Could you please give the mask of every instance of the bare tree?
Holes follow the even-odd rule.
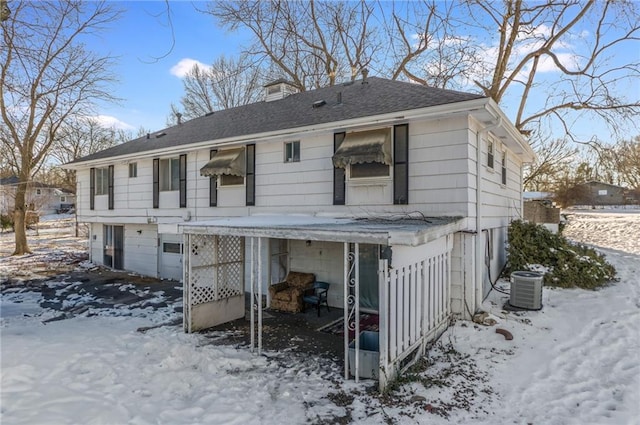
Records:
[[[118,12],[107,2],[57,1],[11,1],[12,13],[8,20],[1,23],[3,47],[0,51],[0,113],[3,125],[0,140],[7,152],[11,165],[19,179],[14,217],[15,223],[15,255],[30,253],[25,230],[25,190],[32,177],[44,163],[63,125],[78,114],[86,114],[94,101],[114,99],[106,85],[114,80],[110,71],[114,58],[87,51],[82,38],[101,31],[118,18]]]
[[[421,0],[421,1],[393,3],[390,10],[381,5],[378,10],[382,17],[381,24],[384,29],[386,49],[385,54],[375,58],[373,68],[377,67],[381,75],[388,75],[392,79],[404,79],[425,85],[442,88],[465,89],[473,75],[474,66],[480,59],[480,46],[475,46],[464,24],[458,21],[455,16],[460,7],[460,3],[431,0]]]
[[[373,5],[363,0],[353,2],[305,1],[270,0],[266,1],[256,0],[252,1],[233,1],[212,3],[206,11],[218,19],[220,25],[231,30],[242,28],[249,30],[253,34],[254,40],[253,44],[247,48],[246,53],[258,62],[264,59],[276,67],[280,75],[289,80],[301,91],[331,85],[346,78],[355,79],[362,69],[366,68],[383,47],[376,34],[369,25],[375,9]]]
[[[265,59],[302,90],[329,85],[349,77],[353,78],[365,66],[391,79],[404,79],[431,86],[466,90],[477,89],[503,106],[508,102],[516,104],[509,112],[516,127],[530,138],[540,158],[529,170],[524,183],[538,185],[546,174],[552,180],[552,173],[564,165],[576,146],[569,142],[588,143],[576,136],[579,119],[598,120],[607,124],[614,134],[621,134],[638,124],[633,121],[640,111],[640,99],[631,95],[640,75],[638,56],[616,54],[622,49],[636,50],[640,32],[640,4],[627,0],[556,0],[543,2],[467,0],[448,2],[425,0],[410,2],[371,2],[363,0],[347,3],[272,0],[268,1],[216,2],[208,10],[223,27],[233,30],[243,28],[253,33],[253,43],[246,52],[257,61]]]
[[[244,105],[258,101],[262,93],[263,81],[261,77],[261,69],[245,56],[241,56],[237,59],[221,56],[208,68],[202,68],[195,64],[183,79],[184,89],[184,94],[181,99],[182,112],[184,119],[192,119],[214,111]]]
[[[527,167],[523,185],[526,190],[539,191],[551,191],[558,177],[563,174],[563,170],[568,169],[574,160],[579,149],[572,146],[567,138],[562,139],[549,140],[541,139],[535,147],[538,154],[535,161]]]
[[[473,0],[467,3],[472,23],[489,35],[496,35],[497,39],[489,39],[483,69],[478,69],[479,75],[475,82],[486,95],[500,103],[508,96],[519,99],[514,121],[516,127],[521,130],[535,130],[540,120],[553,119],[565,129],[567,136],[571,138],[573,133],[571,124],[576,112],[602,119],[615,131],[624,119],[629,123],[640,110],[640,99],[626,97],[623,90],[628,83],[630,88],[640,74],[640,66],[637,55],[630,55],[622,60],[613,60],[614,49],[627,47],[634,49],[640,37],[640,16],[637,3],[627,1],[567,0],[556,0],[548,2],[526,2],[519,0],[496,2]],[[533,92],[547,100],[536,105]]]
[[[631,140],[624,140],[618,144],[616,158],[619,158],[618,166],[619,180],[620,184],[625,185],[632,189],[640,190],[640,135]]]
[[[53,147],[48,158],[58,164],[64,164],[85,156],[130,140],[132,136],[131,132],[113,127],[109,128],[102,125],[96,119],[89,117],[74,117],[60,127],[55,137]],[[75,192],[75,171],[66,169],[60,169],[61,178],[57,181],[61,186],[70,191]]]

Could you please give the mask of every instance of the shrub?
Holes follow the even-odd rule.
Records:
[[[0,214],[0,229],[5,230],[9,229],[9,228],[13,229],[14,222],[13,221],[13,217],[10,215]]]
[[[561,235],[552,233],[543,226],[517,220],[512,222],[509,228],[508,260],[505,272],[508,276],[512,271],[523,270],[540,270],[541,265],[545,272],[544,284],[548,286],[567,287],[579,287],[587,289],[593,289],[603,285],[615,279],[616,273],[615,268],[607,262],[603,255],[592,248],[571,242]]]

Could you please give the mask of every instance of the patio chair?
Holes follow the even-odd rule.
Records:
[[[318,318],[320,315],[320,306],[323,304],[327,306],[327,310],[330,311],[327,298],[329,288],[330,284],[326,282],[316,281],[314,284],[312,289],[308,289],[303,297],[304,304],[312,304],[316,306],[317,310]]]
[[[305,291],[311,288],[315,279],[315,275],[311,273],[307,273],[290,271],[284,281],[272,285],[268,288],[271,299],[271,308],[275,310],[297,313],[301,311],[303,307],[303,302],[302,298]]]

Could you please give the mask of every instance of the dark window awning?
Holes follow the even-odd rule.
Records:
[[[333,163],[335,167],[344,168],[352,164],[374,163],[375,162],[388,165],[392,164],[390,129],[379,129],[366,131],[347,133],[344,140],[333,156]]]
[[[245,176],[245,148],[236,148],[236,149],[219,150],[208,163],[200,169],[201,176],[207,176],[211,177],[219,175],[224,175]]]

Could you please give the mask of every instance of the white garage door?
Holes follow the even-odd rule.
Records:
[[[182,254],[183,250],[182,245],[182,235],[174,234],[160,234],[160,241],[159,253],[160,263],[160,277],[166,279],[171,279],[181,281],[183,277],[183,271]]]

